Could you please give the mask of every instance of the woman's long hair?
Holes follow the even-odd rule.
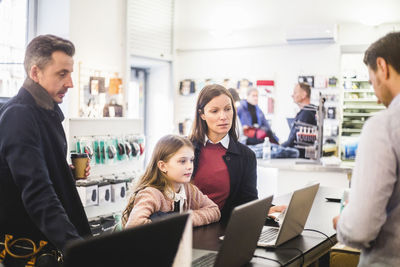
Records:
[[[238,138],[238,134],[236,129],[237,113],[232,96],[228,90],[224,87],[220,85],[216,84],[212,84],[204,87],[201,91],[198,97],[196,105],[195,117],[190,138],[191,142],[204,143],[206,134],[208,133],[208,127],[206,121],[201,118],[201,115],[204,114],[204,107],[214,98],[219,96],[223,94],[228,96],[230,98],[233,111],[232,126],[228,133],[230,138],[237,142]]]
[[[145,172],[136,185],[134,190],[130,197],[130,198],[126,207],[122,214],[122,224],[124,227],[127,222],[134,205],[135,198],[138,192],[143,189],[150,186],[160,190],[163,194],[167,196],[166,192],[174,190],[168,179],[165,173],[160,170],[157,165],[160,160],[166,162],[168,162],[173,155],[180,149],[185,146],[189,147],[193,149],[192,143],[186,138],[175,135],[166,135],[160,139],[157,143],[155,147],[150,161],[146,168]]]

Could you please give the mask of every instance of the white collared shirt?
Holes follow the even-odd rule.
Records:
[[[218,142],[215,144],[221,143],[222,146],[226,149],[228,149],[230,140],[229,135],[230,134],[226,134],[225,137],[224,137]],[[214,144],[208,137],[206,134],[205,139],[204,146],[206,145],[207,141],[208,141],[213,144]]]
[[[174,202],[179,201],[179,209],[181,214],[183,211],[183,207],[184,203],[187,198],[185,189],[183,185],[183,183],[180,187],[179,192],[174,194]]]

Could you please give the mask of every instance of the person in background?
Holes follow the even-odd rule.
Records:
[[[293,125],[292,125],[288,139],[284,143],[280,144],[284,147],[295,147],[296,135],[298,131],[295,124],[297,122],[301,122],[306,123],[312,125],[317,125],[316,116],[316,112],[317,106],[310,104],[311,88],[309,84],[305,83],[298,83],[294,88],[293,92],[292,97],[295,103],[299,106],[300,110],[296,115]],[[300,156],[299,154],[300,159],[305,157],[305,149],[299,148]]]
[[[271,158],[298,158],[299,156],[299,152],[296,148],[283,147],[275,143],[271,143]],[[263,145],[264,144],[260,143],[259,144],[251,145],[247,145],[256,155],[257,158],[262,158],[263,149]],[[238,132],[239,134],[238,139],[240,143],[245,144],[246,144],[248,138],[244,133],[240,120],[237,120]],[[227,90],[231,93],[231,94],[235,102],[235,106],[237,110],[238,109],[240,105],[240,99],[236,89],[231,88]]]
[[[248,138],[245,134],[244,136],[243,127],[241,123],[239,118],[236,121],[238,129],[238,139],[240,143],[245,144],[246,144],[247,138]],[[234,101],[234,105],[237,111],[238,107],[239,109],[241,99],[238,93],[238,90],[233,88],[229,88],[228,90],[231,94]]]
[[[193,226],[199,226],[208,224],[220,220],[220,212],[217,205],[206,196],[195,186],[190,183],[193,170],[193,163],[194,153],[192,143],[186,138],[174,135],[168,135],[161,138],[156,145],[149,164],[144,174],[136,186],[134,191],[122,216],[122,223],[124,227],[131,227],[151,222],[158,217],[171,212],[183,212],[189,210],[193,210],[192,216]]]
[[[237,130],[235,126],[237,117],[233,98],[227,89],[220,85],[215,84],[205,86],[201,91],[197,100],[195,118],[190,139],[194,145],[195,149],[195,154],[193,178],[193,183],[205,194],[218,205],[221,211],[221,217],[224,221],[229,218],[231,212],[234,207],[258,198],[257,185],[257,163],[255,155],[248,147],[238,142]],[[268,213],[283,211],[286,206],[272,206]]]
[[[62,250],[69,241],[91,235],[89,224],[75,185],[73,175],[66,159],[67,153],[67,143],[62,124],[64,117],[58,104],[62,102],[69,88],[73,87],[71,75],[73,68],[74,45],[69,41],[53,35],[42,35],[33,39],[27,46],[24,63],[27,77],[19,93],[0,109],[0,239],[4,241],[4,235],[9,234],[17,238],[21,237],[30,239],[38,245],[40,240],[49,241],[49,248]],[[89,165],[86,169],[86,175],[89,175]]]
[[[257,88],[251,87],[247,89],[247,99],[240,101],[240,105],[237,109],[238,116],[243,127],[244,132],[248,137],[246,143],[248,145],[254,145],[263,142],[265,135],[269,137],[271,143],[279,144],[279,140],[277,136],[273,133],[269,124],[266,119],[264,114],[258,105],[258,92]],[[261,129],[264,133],[264,137],[258,139],[257,136],[250,136],[246,133],[250,128]]]
[[[400,229],[399,225],[400,217],[400,184],[399,180],[400,156],[400,121],[398,117],[400,113],[400,32],[391,32],[374,43],[365,51],[364,62],[368,66],[369,78],[379,102],[383,103],[387,108],[367,120],[363,127],[359,143],[348,202],[341,214],[333,219],[333,225],[337,232],[337,237],[340,242],[352,247],[361,249],[360,261],[358,266],[400,266],[400,256],[399,252],[400,244]]]

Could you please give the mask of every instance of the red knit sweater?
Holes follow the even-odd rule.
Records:
[[[230,178],[228,170],[226,164],[223,159],[223,157],[226,153],[226,150],[220,143],[216,144],[212,144],[207,142],[206,146],[202,147],[200,153],[198,167],[198,169],[194,177],[194,184],[205,194],[218,205],[219,208],[222,209],[229,195],[230,191]]]

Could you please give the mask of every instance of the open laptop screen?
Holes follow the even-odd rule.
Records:
[[[95,266],[122,266],[171,266],[173,262],[189,214],[170,215],[164,219],[151,223],[114,233],[98,236],[81,241],[73,242],[67,247],[65,258],[64,267]]]

